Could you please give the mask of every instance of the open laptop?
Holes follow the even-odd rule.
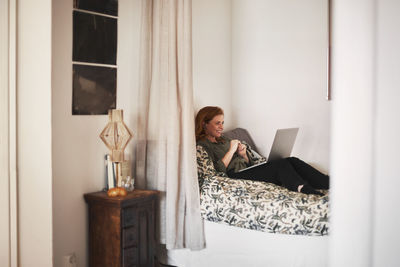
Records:
[[[267,162],[264,162],[250,166],[239,171],[240,172],[253,168],[260,165],[265,164],[273,160],[289,157],[292,151],[297,135],[299,128],[289,128],[285,129],[278,129],[276,132],[274,140],[268,158]]]

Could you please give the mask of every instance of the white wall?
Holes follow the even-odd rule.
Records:
[[[398,88],[400,73],[399,31],[400,21],[398,15],[400,11],[400,3],[396,1],[381,0],[375,1],[344,1],[335,1],[333,11],[334,18],[333,29],[333,73],[332,154],[331,225],[330,266],[399,266],[398,245],[400,241],[400,234],[396,229],[400,223],[400,215],[397,198],[400,185],[399,178],[400,166],[398,162],[398,153],[400,146],[398,116],[400,108],[397,102],[400,97]]]
[[[374,178],[374,195],[373,238],[373,266],[400,266],[398,251],[400,241],[400,232],[393,230],[400,225],[400,211],[397,198],[400,185],[399,175],[400,171],[400,166],[398,163],[398,152],[400,148],[400,126],[398,118],[398,114],[400,114],[400,107],[398,103],[400,96],[399,86],[400,82],[400,54],[399,50],[400,44],[400,16],[400,1],[379,0],[377,6],[376,11],[377,25],[376,42],[377,46],[376,51],[376,87],[377,91],[374,95],[375,103],[375,130],[373,133],[375,139],[374,144],[375,157],[376,162],[373,174]]]
[[[193,14],[192,22],[193,26],[193,73],[194,103],[196,112],[201,108],[205,106],[220,106],[224,111],[226,118],[225,123],[226,129],[232,128],[233,124],[231,90],[232,86],[231,75],[231,0],[193,0],[192,6]]]
[[[372,169],[372,145],[374,81],[374,56],[373,1],[361,1],[349,4],[345,1],[336,1],[333,10],[333,67],[332,71],[333,83],[332,93],[333,103],[332,126],[332,168],[331,191],[331,243],[330,248],[331,266],[369,266],[371,259],[371,240]],[[354,240],[356,244],[347,241]],[[354,23],[355,20],[362,23]]]
[[[301,127],[294,149],[293,154],[317,167],[324,172],[329,172],[330,104],[326,99],[326,61],[327,35],[327,1],[313,0],[300,1],[286,0],[281,1],[265,0],[232,0],[232,70],[233,116],[236,125],[247,128],[252,135],[262,154],[267,157],[277,128]]]
[[[88,257],[88,235],[87,208],[83,198],[83,194],[100,190],[105,187],[103,157],[109,151],[98,136],[108,121],[108,115],[85,116],[85,115],[72,116],[72,1],[53,1],[53,35],[52,44],[53,62],[52,89],[53,140],[53,194],[54,260],[55,266],[62,266],[63,256],[76,252],[78,266],[87,266]],[[140,6],[140,0],[120,0],[119,4],[117,65],[118,63],[117,90],[117,108],[124,109],[124,121],[135,134],[136,110],[135,102],[138,83],[138,69]],[[132,156],[134,141],[131,141],[125,152]]]
[[[18,206],[19,266],[39,266],[48,267],[53,266],[52,251],[52,149],[51,120],[52,116],[51,95],[51,50],[52,46],[51,33],[52,22],[51,17],[51,0],[32,1],[28,0],[19,0],[18,4],[17,53],[17,109],[18,179]]]

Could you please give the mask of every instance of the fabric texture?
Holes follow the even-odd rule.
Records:
[[[140,71],[140,79],[138,99],[138,112],[136,166],[137,187],[160,190],[160,197],[157,220],[159,232],[157,234],[159,241],[169,249],[180,248],[200,249],[204,247],[204,237],[199,202],[199,189],[197,180],[194,123],[193,92],[192,83],[191,0],[142,0]]]
[[[217,172],[214,168],[211,160],[206,150],[201,146],[197,146],[197,155],[198,173],[200,188],[201,211],[204,219],[211,221],[244,228],[274,233],[301,235],[327,235],[329,232],[329,198],[328,191],[320,191],[326,194],[324,196],[310,195],[291,191],[275,184],[263,182],[228,178],[225,173]],[[265,161],[265,158],[259,158],[258,161]],[[252,157],[256,157],[254,153]],[[257,161],[257,158],[252,159]]]

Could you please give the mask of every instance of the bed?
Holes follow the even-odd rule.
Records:
[[[168,265],[183,267],[259,267],[263,266],[268,267],[321,267],[328,266],[328,236],[312,236],[296,235],[276,234],[235,227],[204,220],[204,226],[206,242],[206,248],[198,251],[192,251],[188,249],[184,249],[168,250],[165,261]]]
[[[207,153],[201,146],[197,146],[197,159],[200,190],[200,206],[205,228],[206,249],[200,251],[180,250],[169,250],[166,257],[168,264],[181,267],[214,266],[327,266],[327,252],[329,228],[329,192],[325,190],[323,196],[309,195],[290,191],[282,187],[269,183],[228,178],[225,174],[216,172]],[[250,157],[257,162],[266,160],[258,153],[253,141],[245,129],[238,128],[224,134],[230,137],[239,139],[247,145]]]

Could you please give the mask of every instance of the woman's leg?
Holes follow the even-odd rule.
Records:
[[[313,187],[317,189],[329,189],[329,176],[322,173],[308,164],[301,160],[295,157],[289,157],[291,158],[287,158],[287,159],[291,164],[298,174]]]
[[[291,164],[288,159],[282,159],[273,161],[267,163],[247,170],[242,172],[232,173],[228,173],[228,177],[235,178],[253,180],[268,182],[283,186],[288,189],[292,191],[298,191],[299,184],[300,185],[308,184],[296,171]]]

